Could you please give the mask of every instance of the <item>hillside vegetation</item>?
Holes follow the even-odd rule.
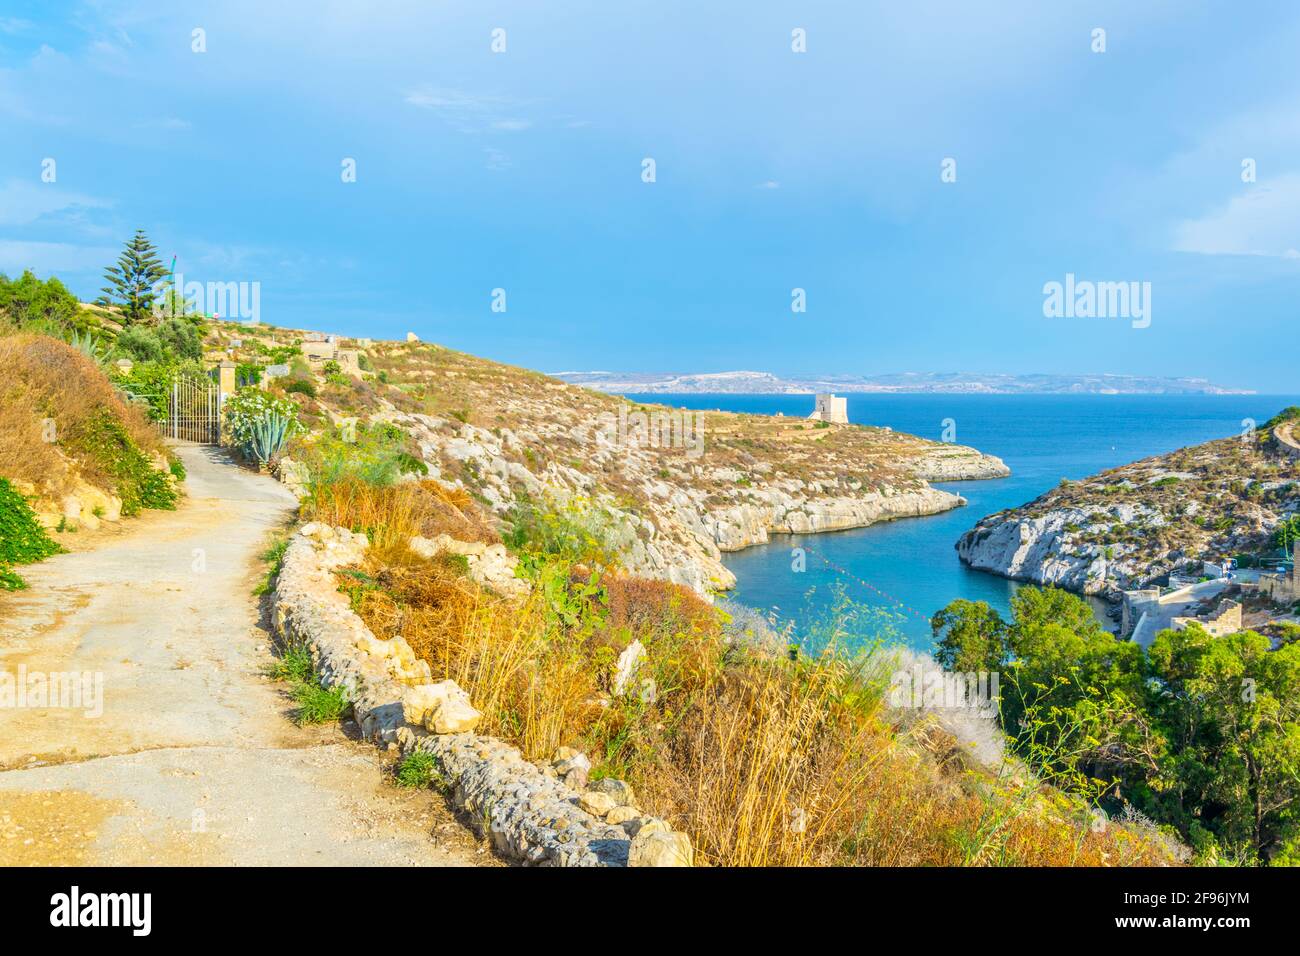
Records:
[[[1276,555],[1274,536],[1279,526],[1300,509],[1300,460],[1280,452],[1271,422],[1245,436],[1208,442],[1112,469],[1079,481],[1066,481],[1026,505],[986,517],[962,537],[957,546],[961,558],[974,567],[1020,579],[1059,585],[1079,592],[1116,595],[1119,590],[1143,587],[1184,566],[1199,574],[1200,562],[1242,557],[1247,564]]]
[[[632,785],[640,808],[690,835],[699,861],[712,865],[1114,865],[1176,862],[1178,847],[1139,820],[1096,825],[1094,795],[1058,766],[982,763],[931,715],[890,705],[890,678],[899,658],[858,608],[843,604],[801,642],[742,609],[710,604],[715,577],[702,579],[646,557],[653,552],[698,560],[728,543],[728,514],[769,507],[776,490],[798,499],[787,512],[866,520],[869,512],[835,509],[926,494],[925,474],[994,471],[1001,466],[975,452],[882,431],[712,412],[705,417],[705,453],[692,459],[684,448],[631,447],[589,436],[603,416],[650,410],[432,345],[379,343],[367,346],[355,374],[302,358],[303,333],[218,325],[208,346],[232,350],[247,372],[260,375],[274,358],[290,369],[264,389],[243,389],[230,414],[232,440],[302,495],[302,518],[365,533],[371,542],[364,563],[337,571],[337,586],[378,639],[403,638],[436,679],[453,678],[484,715],[478,730],[505,738],[542,765],[574,751],[590,756],[590,779],[614,778]],[[282,442],[267,452],[254,424],[276,425]],[[409,768],[406,776],[437,782],[437,768]]]
[[[0,475],[5,493],[0,494],[0,570],[6,589],[23,586],[13,566],[46,557],[72,534],[148,510],[174,508],[184,472],[148,419],[155,416],[149,406],[132,400],[120,387],[128,377],[111,362],[118,357],[133,359],[128,332],[151,345],[169,334],[164,324],[146,322],[132,329],[115,309],[82,305],[55,277],[43,281],[27,271],[14,281],[0,274]],[[166,347],[153,363],[136,363],[135,372],[178,368],[189,359]],[[194,356],[199,355],[199,332],[194,326],[188,334]]]
[[[695,414],[659,406],[644,406],[570,385],[542,375],[423,343],[376,343],[363,351],[359,376],[312,366],[300,356],[303,333],[221,324],[208,343],[230,350],[245,368],[259,372],[274,358],[291,365],[291,374],[272,383],[269,392],[292,402],[309,433],[288,455],[315,473],[375,455],[463,488],[488,510],[503,519],[516,510],[586,501],[636,572],[689,585],[701,594],[734,586],[734,578],[721,562],[721,553],[767,540],[769,533],[833,530],[946,510],[964,503],[960,497],[931,487],[927,480],[996,477],[1008,473],[1001,461],[961,446],[926,441],[886,429],[717,412]]]

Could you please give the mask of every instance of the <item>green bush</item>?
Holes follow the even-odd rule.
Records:
[[[402,760],[397,769],[396,779],[400,786],[411,788],[425,788],[435,781],[440,779],[440,767],[436,758],[431,754],[415,749]]]
[[[247,456],[265,462],[280,453],[288,439],[303,428],[297,420],[297,407],[288,399],[275,399],[257,387],[247,386],[239,389],[226,399],[223,411],[225,428],[224,432],[228,439]]]
[[[393,484],[401,474],[427,474],[427,465],[408,451],[411,439],[403,429],[388,422],[357,425],[354,434],[348,435],[336,429],[320,437],[305,455],[314,487],[330,485],[342,480],[355,479],[374,486],[381,487]]]
[[[68,441],[86,454],[115,482],[115,492],[122,501],[122,515],[135,515],[144,509],[174,510],[178,495],[168,473],[155,468],[149,458],[135,443],[120,421],[106,409],[102,409],[88,420]]]
[[[165,356],[165,349],[158,335],[151,329],[141,326],[134,326],[124,329],[117,337],[113,352],[121,357],[128,358],[135,362],[144,362],[161,363]]]
[[[36,519],[25,498],[16,491],[7,479],[0,478],[0,590],[17,590],[27,586],[10,566],[36,562],[60,552],[61,548],[49,537]]]
[[[317,390],[314,381],[304,378],[295,378],[289,380],[284,386],[286,393],[300,393],[312,398],[317,397]]]
[[[0,317],[12,325],[25,330],[50,333],[62,338],[62,333],[74,329],[84,331],[90,324],[89,313],[83,311],[77,298],[56,277],[42,281],[28,269],[16,280],[10,280],[0,272]]]

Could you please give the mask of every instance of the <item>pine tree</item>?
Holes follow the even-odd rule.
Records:
[[[167,275],[167,270],[158,256],[158,250],[148,239],[143,230],[137,230],[135,236],[126,245],[116,264],[107,268],[104,276],[109,285],[102,289],[103,295],[97,303],[116,307],[121,311],[126,326],[149,318],[155,297],[155,285]]]

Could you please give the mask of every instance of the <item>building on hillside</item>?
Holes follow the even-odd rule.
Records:
[[[1240,602],[1229,599],[1223,599],[1217,602],[1210,602],[1209,606],[1191,615],[1172,616],[1170,624],[1173,630],[1184,630],[1192,624],[1198,625],[1211,636],[1224,636],[1237,633],[1243,629],[1243,608]]]
[[[1285,604],[1292,604],[1300,600],[1300,542],[1296,542],[1294,549],[1291,570],[1277,573],[1265,573],[1260,575],[1258,587],[1260,591],[1276,603]]]
[[[326,342],[328,338],[324,333],[313,331],[309,331],[304,334],[303,339],[303,343],[319,343]]]
[[[815,407],[808,419],[826,422],[844,424],[848,424],[847,409],[847,399],[833,394],[816,394],[815,399]]]
[[[309,362],[322,362],[336,359],[337,347],[334,343],[327,341],[304,341],[301,347],[302,354]]]

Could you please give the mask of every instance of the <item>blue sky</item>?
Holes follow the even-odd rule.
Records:
[[[144,227],[189,280],[259,282],[265,321],[383,338],[414,330],[426,339],[540,370],[713,371],[746,368],[792,375],[915,371],[1104,372],[1198,376],[1263,391],[1295,392],[1300,226],[1300,6],[1289,3],[847,2],[384,2],[60,3],[5,0],[0,6],[0,271],[57,274],[87,299],[98,293],[101,271],[135,227]],[[1151,282],[1151,326],[1139,329],[1124,319],[1044,318],[1043,286],[1070,273],[1087,280]],[[806,289],[807,313],[791,312],[793,288]],[[941,162],[956,159],[957,182],[940,182]],[[341,182],[343,158],[356,159],[357,182]],[[792,29],[806,30],[807,53],[791,51]],[[41,182],[43,159],[56,159],[57,181]],[[1244,158],[1256,160],[1257,182],[1241,181]],[[643,158],[656,160],[656,182],[642,182]],[[507,312],[491,311],[494,288],[505,289]],[[493,29],[505,29],[506,52],[491,52]],[[193,29],[205,30],[207,52],[192,52]],[[1092,52],[1096,27],[1106,30],[1106,52]]]

